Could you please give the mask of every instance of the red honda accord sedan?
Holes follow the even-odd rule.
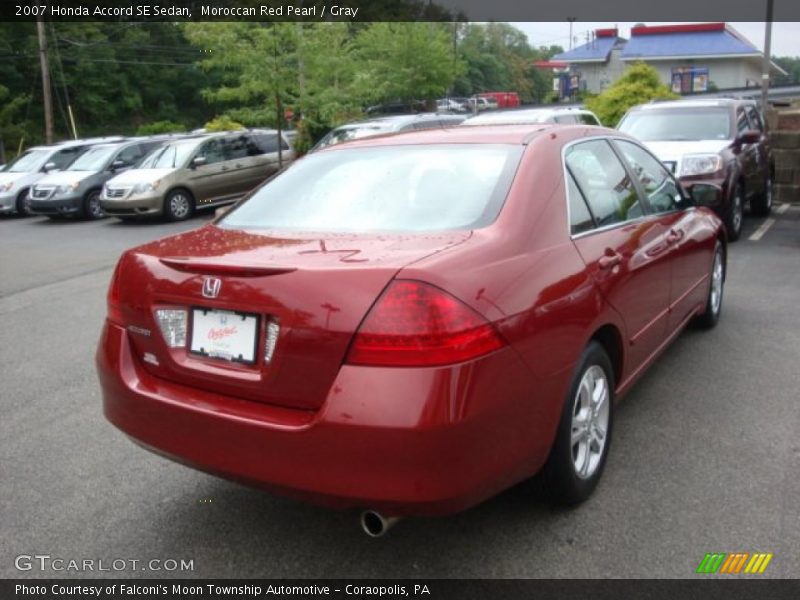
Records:
[[[609,454],[615,402],[690,320],[712,327],[720,315],[726,264],[726,242],[720,220],[700,203],[719,191],[704,183],[687,193],[642,145],[617,131],[587,126],[513,125],[414,132],[352,142],[309,155],[266,184],[214,223],[129,250],[119,260],[108,293],[108,314],[96,357],[107,419],[145,448],[205,471],[332,506],[374,509],[366,527],[376,534],[393,516],[450,513],[470,507],[539,472],[553,498],[572,505],[588,498],[598,482]]]

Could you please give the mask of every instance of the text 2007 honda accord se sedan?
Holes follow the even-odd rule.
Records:
[[[720,315],[726,261],[724,232],[717,216],[699,204],[713,203],[720,190],[700,183],[687,193],[644,147],[619,132],[588,126],[517,126],[511,125],[417,132],[353,142],[311,154],[266,184],[215,223],[127,251],[119,261],[109,289],[107,321],[96,353],[107,418],[144,447],[205,471],[333,506],[372,509],[368,529],[379,532],[383,517],[447,513],[467,508],[540,471],[553,498],[572,505],[588,497],[601,476],[610,446],[615,402],[690,320],[712,327]]]

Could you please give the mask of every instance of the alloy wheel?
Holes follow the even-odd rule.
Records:
[[[100,194],[96,192],[89,197],[88,206],[91,219],[99,219],[105,216],[104,211],[100,203]]]
[[[608,379],[603,368],[595,364],[588,368],[581,379],[573,404],[571,430],[571,446],[573,465],[577,476],[582,479],[588,479],[595,473],[602,459],[608,433],[610,393]]]
[[[182,219],[188,216],[190,209],[190,200],[186,194],[179,192],[172,195],[170,199],[170,211],[174,219]]]
[[[716,251],[711,276],[712,276],[711,287],[710,307],[713,314],[716,315],[720,312],[723,289],[724,270],[721,251]]]
[[[741,197],[739,192],[737,192],[733,199],[732,214],[732,222],[734,231],[738,232],[741,228],[743,216],[742,211],[742,204]]]

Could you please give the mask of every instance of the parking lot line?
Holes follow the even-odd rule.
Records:
[[[775,218],[770,218],[763,222],[759,227],[748,239],[751,241],[759,241],[768,230],[775,222]]]
[[[784,203],[775,210],[779,214],[783,214],[787,212],[790,206],[790,204],[788,203]]]

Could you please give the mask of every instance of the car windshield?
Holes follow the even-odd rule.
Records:
[[[66,170],[71,171],[99,171],[104,169],[106,164],[119,148],[116,146],[95,146],[88,150],[74,161]]]
[[[730,116],[727,109],[714,107],[686,107],[688,108],[657,110],[643,110],[629,113],[619,125],[617,129],[643,141],[686,141],[709,140],[726,140],[732,138]]]
[[[138,169],[162,169],[184,167],[201,141],[193,141],[193,142],[171,143],[157,148],[148,155],[139,165]]]
[[[344,149],[309,155],[256,191],[252,197],[225,216],[219,223],[221,227],[245,229],[255,228],[323,232],[364,233],[387,232],[423,232],[473,228],[491,223],[500,211],[522,153],[521,145],[413,145]]]
[[[50,155],[51,151],[46,149],[40,149],[36,150],[31,150],[22,154],[15,160],[5,168],[5,171],[12,172],[32,172],[37,171],[42,168],[46,160]]]
[[[315,150],[352,140],[368,137],[391,132],[393,128],[392,124],[382,123],[371,123],[358,126],[339,128],[332,131],[322,138],[315,147]]]

